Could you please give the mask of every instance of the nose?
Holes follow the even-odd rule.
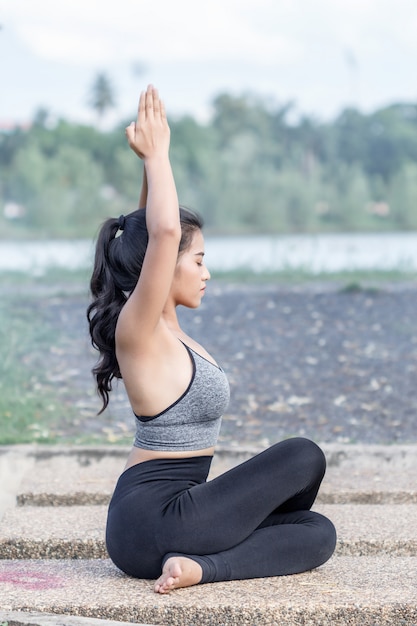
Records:
[[[204,268],[203,279],[205,281],[210,280],[211,276],[211,275],[207,267],[204,264]]]

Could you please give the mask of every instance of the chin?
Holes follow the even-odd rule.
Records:
[[[198,309],[201,304],[201,297],[198,301],[194,300],[195,301],[182,301],[178,302],[178,304],[185,307],[189,309]]]
[[[189,304],[189,308],[194,309],[196,309],[200,307],[202,300],[202,296],[199,297],[199,298]]]

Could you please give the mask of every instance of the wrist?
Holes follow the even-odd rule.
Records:
[[[147,180],[154,171],[159,172],[162,170],[171,168],[171,166],[168,154],[164,155],[155,155],[146,157],[143,159]]]
[[[143,161],[146,169],[148,165],[152,165],[154,163],[160,164],[163,163],[168,163],[170,162],[169,157],[168,150],[167,152],[155,153],[156,154],[146,155],[143,157]]]

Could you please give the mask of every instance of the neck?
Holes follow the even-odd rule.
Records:
[[[164,309],[162,314],[162,318],[170,331],[176,334],[182,332],[179,323],[175,306],[169,306]]]

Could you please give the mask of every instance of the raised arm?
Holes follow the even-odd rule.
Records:
[[[148,245],[138,283],[120,314],[116,332],[116,336],[119,347],[134,350],[143,348],[158,327],[164,306],[169,294],[177,260],[181,231],[179,216],[179,204],[169,156],[170,132],[166,117],[165,108],[155,88],[149,86],[146,92],[141,94],[139,104],[137,121],[129,126],[126,131],[129,146],[144,162],[144,180],[147,192],[146,205],[146,221],[148,233]]]
[[[146,171],[146,167],[144,165],[143,171],[142,184],[139,202],[139,208],[145,208],[147,203],[148,188]]]

